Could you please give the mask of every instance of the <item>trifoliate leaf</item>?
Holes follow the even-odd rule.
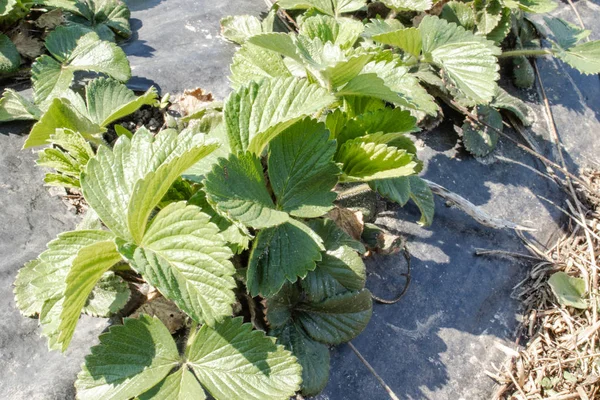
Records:
[[[143,315],[138,319],[126,318],[123,325],[112,326],[108,333],[100,335],[100,344],[91,348],[91,354],[86,357],[85,364],[76,381],[77,399],[84,400],[126,400],[139,395],[150,389],[163,380],[173,368],[177,366],[181,360],[177,347],[168,330],[158,319]]]
[[[378,192],[382,196],[389,200],[397,203],[403,207],[410,198],[418,207],[421,213],[421,217],[419,224],[426,226],[430,226],[433,221],[435,205],[433,194],[425,181],[417,176],[404,177],[389,179],[377,180],[369,182],[371,189]]]
[[[219,233],[218,227],[210,222],[210,217],[195,206],[186,206],[186,202],[177,202],[169,205],[159,212],[152,221],[138,247],[127,244],[122,245],[122,250],[131,261],[134,268],[143,275],[148,282],[160,290],[163,295],[174,302],[195,321],[213,325],[232,312],[231,304],[236,300],[233,291],[235,284],[233,277],[235,269],[229,260],[233,255],[225,240]]]
[[[248,43],[244,43],[235,54],[231,66],[231,75],[229,78],[232,83],[234,90],[243,85],[247,85],[252,81],[259,82],[263,79],[268,78],[281,77],[283,78],[293,76],[279,54],[273,51],[265,49],[259,46]]]
[[[224,117],[232,152],[248,150],[260,156],[267,143],[284,129],[290,126],[301,118],[312,114],[334,102],[335,98],[322,88],[305,80],[298,80],[294,78],[277,78],[270,80],[264,80],[259,83],[252,83],[239,89],[228,97],[225,104]]]
[[[71,340],[81,313],[84,306],[92,291],[104,273],[108,271],[115,264],[122,260],[122,256],[118,253],[114,240],[97,242],[81,249],[73,261],[70,269],[65,281],[66,285],[62,310],[60,316],[60,323],[58,327],[58,341],[62,346],[62,352],[66,350]]]
[[[208,201],[215,210],[233,220],[255,228],[263,228],[278,225],[288,220],[288,214],[282,211],[277,210],[267,190],[262,168],[259,158],[249,152],[237,155],[231,154],[228,159],[220,159],[211,172],[206,175],[205,186]]]
[[[131,294],[128,284],[121,277],[116,275],[112,272],[106,272],[100,279],[88,297],[83,310],[84,313],[97,317],[108,317],[116,313],[125,306]]]
[[[474,0],[475,21],[478,33],[486,35],[490,33],[499,23],[502,18],[502,12],[503,6],[500,0]]]
[[[559,52],[555,55],[570,65],[570,66],[587,75],[600,73],[600,40],[596,40],[576,45],[563,52]]]
[[[338,344],[349,341],[362,332],[369,322],[372,312],[372,305],[371,294],[367,289],[356,292],[350,292],[330,297],[320,303],[299,303],[294,310],[294,317],[305,330],[312,339],[328,344]]]
[[[498,67],[496,56],[500,54],[500,48],[482,36],[476,36],[461,27],[432,16],[426,16],[419,26],[422,37],[422,44],[424,61],[430,62],[440,68],[451,84],[455,85],[457,89],[470,99],[485,104],[491,100],[497,87]]]
[[[314,270],[316,266],[315,262],[321,260],[321,250],[324,250],[321,238],[302,222],[291,219],[287,222],[277,226],[261,230],[254,241],[249,263],[247,275],[247,286],[250,293],[254,296],[260,294],[266,297],[270,296],[278,292],[286,281],[295,282],[299,277],[303,279],[310,270]]]
[[[32,66],[32,79],[34,91],[34,97],[36,104],[41,104],[55,97],[59,96],[69,88],[75,71],[92,71],[105,74],[122,82],[127,81],[131,75],[129,63],[123,50],[113,43],[100,40],[96,33],[90,32],[75,40],[77,44],[67,55],[66,50],[69,46],[64,47],[65,53],[54,50],[54,55],[59,54],[61,63],[46,55],[40,56]],[[66,36],[65,41],[69,44],[78,34],[71,30],[63,32]]]
[[[16,71],[20,67],[21,59],[18,50],[9,37],[2,33],[0,33],[0,75]]]
[[[511,112],[526,126],[530,126],[533,122],[533,110],[524,102],[518,98],[511,95],[499,86],[493,101],[489,105],[498,109],[503,109]]]
[[[280,0],[276,3],[283,9],[298,10],[314,8],[325,14],[333,16],[338,16],[343,13],[347,13],[356,11],[366,6],[366,0]]]
[[[343,164],[342,168],[343,174],[341,180],[348,182],[357,182],[411,175],[418,171],[419,165],[414,159],[413,155],[409,153],[405,150],[384,144],[380,144],[369,142],[365,137],[360,137],[355,139],[349,140],[342,145],[336,155],[336,161]]]
[[[366,279],[366,272],[364,264],[358,253],[366,250],[360,242],[353,239],[336,225],[334,221],[327,219],[317,219],[308,222],[309,227],[323,239],[325,250],[322,254],[322,260],[317,263],[317,268],[313,271],[309,272],[302,282],[302,286],[311,302],[321,301],[328,297],[350,290],[363,290]]]
[[[71,10],[71,14],[68,18],[70,23],[76,24],[93,29],[103,40],[115,41],[115,33],[124,38],[129,38],[131,35],[131,30],[129,22],[130,15],[130,11],[126,4],[119,0],[96,0],[92,2],[86,2],[76,5],[77,11]]]
[[[302,370],[295,357],[280,345],[275,345],[275,339],[265,336],[264,332],[252,330],[252,324],[242,324],[242,317],[227,319],[213,329],[205,325],[195,335],[193,341],[186,351],[187,363],[201,383],[216,400],[227,400],[239,398],[254,400],[283,400],[294,394],[300,387]]]
[[[433,5],[432,0],[381,0],[385,5],[390,8],[397,11],[425,11],[430,9]]]
[[[370,134],[379,132],[384,133],[406,133],[418,131],[415,118],[411,116],[409,112],[396,108],[384,108],[382,109],[362,114],[353,119],[350,119],[337,135],[336,139],[339,147],[348,140]]]
[[[584,297],[586,289],[585,281],[583,279],[572,277],[561,271],[555,273],[549,278],[548,283],[557,299],[561,305],[574,307],[580,309],[587,309],[588,305]]]
[[[374,36],[402,29],[403,27],[402,23],[396,19],[385,19],[377,18],[375,19],[370,19],[368,23],[365,24],[363,36],[370,38],[374,37]]]
[[[418,57],[421,52],[421,34],[417,28],[406,28],[373,36],[373,40],[383,44],[399,47],[404,51],[410,54]]]
[[[338,179],[339,169],[333,160],[336,149],[336,142],[329,139],[329,133],[323,124],[311,119],[307,118],[291,126],[278,135],[269,145],[268,167],[270,182],[277,200],[277,208],[297,217],[306,218],[313,218],[321,216],[333,208],[333,202],[336,198],[336,193],[332,191]]]
[[[264,33],[262,23],[257,17],[249,15],[238,15],[236,16],[229,16],[222,18],[220,22],[221,28],[221,33],[224,38],[235,43],[242,44],[249,38],[258,34]]]
[[[475,26],[475,15],[473,7],[470,5],[462,2],[456,1],[450,1],[444,5],[440,14],[440,18],[450,22],[456,23],[457,25],[461,26],[467,30],[472,30]]]
[[[175,131],[169,130],[162,131],[155,136],[145,129],[139,129],[131,140],[123,135],[117,141],[112,150],[104,146],[100,146],[96,157],[89,161],[85,171],[81,176],[81,185],[85,199],[98,214],[104,223],[121,238],[128,241],[139,240],[143,235],[149,215],[165,194],[176,179],[186,170],[217,147],[217,143],[189,130],[185,130],[179,134]]]
[[[552,0],[505,0],[504,2],[506,6],[512,9],[519,9],[528,13],[546,13],[554,10],[558,5],[557,3]]]
[[[271,331],[270,335],[277,338],[277,343],[281,344],[295,356],[302,367],[302,382],[301,391],[303,395],[310,396],[318,394],[326,385],[329,379],[330,361],[330,354],[327,346],[312,339],[305,333],[301,326],[293,322],[288,322],[284,327]]]
[[[147,92],[138,98],[133,91],[129,89],[123,84],[113,79],[108,78],[99,78],[90,82],[86,88],[86,101],[90,119],[104,128],[111,123],[135,112],[144,105],[153,105],[157,104],[158,94],[155,88],[151,87]]]
[[[38,120],[42,114],[41,110],[30,101],[12,89],[5,89],[2,96],[0,99],[0,122],[5,122],[17,120]]]
[[[477,157],[486,156],[495,149],[499,136],[496,130],[492,129],[487,126],[489,125],[498,130],[502,131],[503,127],[502,120],[502,116],[493,108],[486,106],[478,106],[476,112],[477,118],[488,125],[483,125],[473,121],[467,121],[462,125],[463,137],[463,141],[467,150]]]

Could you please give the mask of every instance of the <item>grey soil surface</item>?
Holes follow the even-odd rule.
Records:
[[[412,259],[412,283],[405,297],[395,305],[376,305],[370,325],[353,343],[400,399],[465,400],[491,398],[495,383],[482,372],[502,362],[505,356],[493,344],[513,342],[518,319],[518,303],[510,298],[513,286],[521,280],[528,266],[516,260],[475,256],[475,248],[526,252],[514,232],[488,229],[437,199],[434,225],[426,230],[417,225],[418,210],[412,205],[383,212],[377,222],[407,237]],[[21,317],[15,307],[11,287],[18,268],[38,255],[57,233],[74,228],[77,218],[42,186],[43,172],[34,165],[35,156],[30,150],[20,151],[27,125],[0,125],[0,285],[0,393],[6,399],[74,399],[73,382],[85,355],[107,323],[102,319],[82,318],[69,351],[65,355],[47,352],[45,339],[40,338],[36,320]],[[130,0],[134,38],[124,46],[132,62],[135,88],[144,89],[151,84],[158,85],[163,93],[198,87],[208,89],[221,99],[228,93],[228,65],[236,47],[219,38],[219,18],[231,14],[258,14],[266,10],[263,1]],[[561,213],[550,202],[560,204],[564,198],[557,185],[532,170],[543,171],[542,164],[503,138],[495,155],[482,160],[466,154],[459,143],[450,121],[420,136],[423,145],[419,153],[426,166],[423,176],[465,197],[494,216],[536,228],[532,238],[544,244],[561,234]],[[542,58],[538,63],[572,172],[586,166],[598,165],[600,121],[600,82],[597,76],[583,76],[558,61]],[[329,385],[316,399],[323,400],[386,399],[390,398],[346,344],[332,351],[332,371]],[[399,275],[406,266],[402,255],[368,259],[369,287],[380,297],[393,297],[403,281]],[[505,88],[530,103],[538,118],[531,131],[546,155],[556,159],[538,88],[519,92],[506,83]],[[588,28],[597,31],[591,37],[600,39],[599,3],[581,1],[576,4]],[[568,5],[561,4],[554,14],[575,23],[575,16]]]

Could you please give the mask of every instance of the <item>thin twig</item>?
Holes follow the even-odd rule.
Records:
[[[401,300],[406,293],[410,285],[411,281],[411,256],[405,244],[403,253],[405,258],[407,262],[407,272],[402,274],[406,279],[406,282],[402,290],[399,295],[394,298],[390,300],[379,297],[373,294],[371,294],[372,299],[380,303],[389,305],[394,304]]]
[[[398,396],[394,392],[377,373],[369,363],[356,348],[351,342],[346,343],[353,351],[359,359],[367,368],[371,373],[379,382],[389,395],[390,399],[395,400],[399,400]]]

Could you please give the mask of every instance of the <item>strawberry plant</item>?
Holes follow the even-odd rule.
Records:
[[[0,101],[0,121],[36,120],[24,147],[52,145],[39,152],[38,164],[54,169],[44,178],[47,184],[78,188],[90,209],[78,229],[60,234],[39,257],[21,268],[15,282],[15,299],[23,315],[38,317],[51,350],[67,350],[81,314],[124,317],[123,324],[110,327],[87,357],[75,384],[78,399],[185,398],[246,399],[286,399],[297,392],[311,396],[324,389],[329,377],[329,346],[349,341],[365,330],[372,313],[372,294],[365,288],[364,241],[371,248],[385,244],[376,225],[366,225],[362,237],[344,224],[339,199],[369,190],[403,206],[411,199],[421,209],[421,225],[431,225],[435,206],[429,184],[417,176],[421,169],[412,135],[442,118],[441,102],[468,113],[461,130],[466,149],[479,156],[492,152],[503,126],[502,112],[511,112],[525,124],[532,122],[528,106],[498,86],[499,57],[526,57],[552,53],[587,74],[598,70],[597,42],[578,43],[589,33],[557,20],[548,20],[554,48],[540,49],[522,12],[536,12],[551,6],[547,2],[481,1],[447,3],[435,13],[415,14],[433,8],[429,0],[385,0],[388,18],[365,18],[366,0],[280,0],[263,21],[249,15],[223,19],[223,35],[240,45],[231,65],[232,92],[225,101],[202,104],[179,118],[168,116],[166,128],[155,134],[143,127],[134,132],[115,127],[117,141],[106,141],[104,135],[115,122],[145,105],[157,106],[157,92],[152,88],[138,97],[124,85],[131,72],[123,51],[108,40],[115,34],[128,36],[127,11],[115,1],[66,2],[50,0],[43,3],[68,10],[70,24],[56,29],[45,40],[49,55],[43,55],[32,65],[33,102],[8,89]],[[159,297],[187,319],[173,330],[163,319],[132,311]],[[280,9],[291,11],[291,32],[276,32],[275,21]],[[107,75],[87,82],[83,88],[71,84],[79,69]],[[510,41],[518,47],[504,51],[499,45]]]

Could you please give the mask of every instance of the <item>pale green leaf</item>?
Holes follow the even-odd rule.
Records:
[[[322,88],[305,80],[298,80],[294,78],[277,78],[270,80],[264,80],[259,83],[252,83],[239,89],[228,97],[225,104],[224,117],[231,148],[232,151],[250,151],[260,156],[267,143],[280,132],[303,117],[311,115],[334,102],[335,98]]]
[[[322,239],[302,222],[291,219],[287,222],[277,226],[261,230],[253,243],[247,274],[247,286],[250,293],[254,296],[260,294],[264,296],[270,296],[278,292],[286,281],[295,282],[299,278],[304,278],[309,271],[315,269],[317,261],[321,261],[321,250],[323,250]]]
[[[558,5],[555,1],[551,0],[505,0],[505,5],[512,9],[519,9],[528,13],[547,13],[554,10]]]
[[[363,114],[362,114],[353,119],[350,119],[346,124],[339,132],[336,137],[338,148],[348,140],[366,135],[380,132],[385,134],[390,133],[406,133],[418,131],[415,118],[411,116],[409,112],[396,108],[392,109],[388,107]],[[413,150],[412,153],[417,152]]]
[[[100,344],[92,348],[91,354],[86,357],[85,364],[75,383],[78,400],[127,400],[148,390],[163,380],[171,370],[179,364],[181,360],[177,347],[168,330],[157,318],[142,315],[139,319],[126,318],[123,325],[112,326],[108,333],[100,335]]]
[[[117,0],[96,0],[94,1],[79,2],[75,7],[71,7],[71,14],[67,16],[70,23],[85,27],[92,29],[104,40],[114,41],[115,37],[115,33],[125,38],[131,37],[131,30],[129,22],[130,14],[129,8],[123,1]]]
[[[122,309],[126,304],[131,294],[128,284],[120,277],[109,271],[102,276],[88,297],[83,310],[84,313],[97,317],[109,317]]]
[[[41,110],[30,101],[17,92],[12,89],[6,88],[3,93],[2,98],[0,98],[0,122],[5,122],[17,120],[38,120],[42,114]]]
[[[249,15],[238,15],[234,16],[229,16],[222,18],[220,22],[221,26],[221,35],[228,40],[242,45],[247,39],[257,34],[266,33],[261,22],[257,17]]]
[[[375,73],[378,77],[384,81],[385,85],[397,94],[399,98],[394,104],[408,110],[420,120],[426,115],[436,116],[439,108],[434,99],[420,83],[416,76],[410,73],[407,67],[397,65],[394,61],[380,61],[367,64],[362,73],[369,74]]]
[[[101,241],[85,247],[80,250],[73,261],[65,282],[66,284],[64,295],[63,307],[60,315],[60,319],[58,341],[62,346],[62,352],[66,350],[71,340],[81,313],[91,292],[101,278],[103,274],[122,259],[122,257],[117,250],[114,241]]]
[[[306,331],[311,338],[320,342],[328,344],[339,344],[351,340],[363,331],[371,318],[372,310],[372,303],[371,294],[367,289],[356,292],[350,292],[330,297],[319,303],[299,303],[294,310],[294,317]]]
[[[64,98],[56,98],[50,104],[47,110],[33,127],[27,139],[24,144],[23,148],[39,146],[46,144],[57,129],[68,129],[79,133],[85,137],[92,140],[97,137],[106,130],[106,129],[89,120],[88,117],[82,114],[74,107],[70,101]]]
[[[2,33],[0,33],[0,75],[5,74],[16,71],[19,67],[21,63],[21,59],[18,50],[9,37]]]
[[[511,19],[512,13],[509,7],[502,7],[502,15],[500,20],[498,24],[491,32],[486,35],[487,39],[495,42],[496,44],[500,44],[507,36],[510,31],[511,27]]]
[[[156,89],[152,87],[141,96],[137,97],[132,90],[128,89],[125,85],[113,79],[107,78],[100,78],[92,81],[86,87],[86,101],[90,119],[104,128],[111,123],[135,112],[144,105],[156,105],[158,97]]]
[[[348,18],[335,18],[325,15],[317,15],[303,19],[299,32],[300,35],[306,36],[312,39],[318,38],[324,43],[328,41],[339,46],[343,49],[348,49],[353,46],[360,36],[364,29],[363,24],[359,21]]]
[[[451,1],[445,4],[440,14],[440,18],[445,19],[446,21],[455,23],[460,26],[461,26],[467,30],[472,30],[475,26],[475,15],[473,7],[469,4],[457,1]]]
[[[317,395],[320,391],[324,389],[329,380],[330,360],[329,348],[325,345],[315,341],[310,338],[299,325],[293,322],[289,322],[285,327],[270,331],[270,335],[276,337],[278,343],[284,345],[286,349],[292,352],[302,367],[302,382],[301,391],[304,396],[308,396]]]
[[[480,157],[485,156],[493,151],[499,138],[499,135],[496,130],[502,131],[503,127],[502,121],[502,117],[499,112],[492,108],[487,106],[477,106],[476,113],[480,121],[484,122],[486,126],[473,121],[467,121],[462,125],[463,141],[466,149],[474,155]],[[490,126],[496,129],[492,129],[488,126]]]
[[[416,28],[406,28],[373,36],[373,40],[383,44],[399,47],[404,51],[410,54],[418,57],[421,52],[421,36],[420,31]]]
[[[362,71],[364,67],[372,58],[370,54],[361,54],[351,57],[346,60],[341,61],[332,66],[326,68],[321,72],[325,79],[330,83],[331,87],[336,88],[342,86],[358,75]]]
[[[235,54],[230,68],[232,73],[229,78],[235,90],[242,85],[247,85],[252,81],[259,82],[263,79],[268,78],[281,77],[283,78],[293,76],[279,53],[248,43],[244,43]]]
[[[368,38],[371,38],[377,35],[383,34],[399,30],[403,28],[402,23],[396,19],[386,19],[376,18],[374,19],[370,19],[368,23],[365,24],[364,31],[363,35]]]
[[[492,32],[493,30],[499,23],[502,18],[502,12],[503,6],[500,0],[474,0],[473,4],[475,13],[475,20],[478,33],[486,35]]]
[[[397,11],[425,11],[430,9],[433,5],[432,0],[380,0],[388,7]]]
[[[321,216],[333,208],[333,202],[336,198],[336,194],[332,190],[338,179],[339,169],[333,160],[336,148],[335,141],[329,139],[329,133],[324,124],[308,118],[291,126],[278,135],[269,145],[268,167],[270,182],[277,200],[277,208],[295,216],[303,218],[313,218]]]
[[[100,146],[96,157],[89,161],[85,171],[81,176],[81,184],[86,200],[107,226],[121,238],[131,241],[142,236],[149,215],[177,177],[209,152],[217,147],[218,143],[186,129],[178,135],[176,131],[165,130],[156,135],[144,129],[138,129],[132,140],[122,135],[117,141],[112,150],[104,146]]]
[[[600,73],[600,40],[596,40],[576,45],[566,51],[557,53],[557,56],[572,67],[587,75]]]
[[[121,246],[122,250],[131,261],[134,268],[143,275],[145,279],[196,321],[213,325],[232,312],[231,304],[236,300],[233,290],[236,286],[233,277],[235,269],[229,260],[233,255],[215,224],[209,222],[211,217],[204,213],[196,206],[188,205],[184,202],[177,202],[169,205],[160,211],[152,221],[138,247],[127,244]]]
[[[280,0],[276,3],[283,9],[300,10],[314,8],[325,14],[333,16],[338,16],[339,14],[353,12],[358,10],[366,6],[366,0]]]
[[[114,43],[100,40],[96,33],[90,32],[79,38],[76,46],[60,63],[46,55],[39,57],[32,66],[32,78],[35,102],[39,104],[46,102],[55,97],[59,96],[69,88],[75,71],[91,71],[105,74],[117,80],[124,82],[131,78],[131,70],[126,56],[123,50]]]
[[[142,394],[138,399],[143,400],[206,400],[206,395],[204,390],[192,372],[187,367],[183,367],[169,375],[157,385],[150,390]]]
[[[205,190],[207,194],[207,199],[213,208],[229,218],[255,228],[263,228],[280,224],[288,220],[288,214],[282,211],[277,210],[267,190],[262,168],[259,158],[250,153],[241,153],[237,155],[231,154],[228,159],[220,159],[211,172],[206,175],[205,184]]]
[[[14,9],[17,4],[17,0],[6,0],[1,3],[0,4],[0,17],[5,17],[11,13]]]
[[[360,137],[345,142],[340,148],[336,156],[336,161],[343,164],[342,168],[343,174],[341,180],[347,182],[368,181],[377,179],[390,178],[411,175],[418,171],[419,165],[414,159],[413,155],[409,153],[405,150],[383,144],[369,142],[366,138]]]
[[[242,317],[227,320],[213,328],[205,325],[196,333],[192,342],[186,351],[187,362],[200,382],[216,400],[244,399],[251,400],[281,400],[289,398],[300,388],[302,369],[290,352],[275,343],[275,339],[265,336],[264,332],[252,330],[252,324],[242,324]]]
[[[585,299],[586,286],[584,279],[572,277],[561,271],[555,273],[549,278],[548,283],[557,299],[561,305],[574,307],[580,309],[587,309],[588,305]]]
[[[459,26],[433,16],[426,16],[419,26],[422,37],[423,54],[424,60],[432,63],[442,69],[443,75],[462,93],[470,99],[483,104],[490,102],[497,88],[498,68],[496,56],[500,54],[500,48],[482,36],[476,36]]]
[[[29,317],[35,316],[39,314],[44,303],[45,299],[38,297],[36,288],[31,282],[37,278],[38,274],[35,268],[40,264],[40,260],[36,259],[25,264],[18,272],[14,285],[15,302],[22,315]]]
[[[81,37],[90,32],[90,30],[81,26],[73,25],[65,26],[61,24],[49,33],[45,40],[45,46],[53,57],[60,62],[65,62],[73,51],[77,46],[77,42]]]
[[[248,43],[255,45],[293,59],[300,60],[296,50],[296,45],[293,35],[284,33],[274,32],[272,33],[267,33],[251,36],[253,37],[248,38]]]
[[[574,46],[578,42],[584,39],[590,35],[591,31],[583,29],[560,18],[555,18],[543,17],[546,24],[550,30],[554,39],[560,48],[567,50]]]

